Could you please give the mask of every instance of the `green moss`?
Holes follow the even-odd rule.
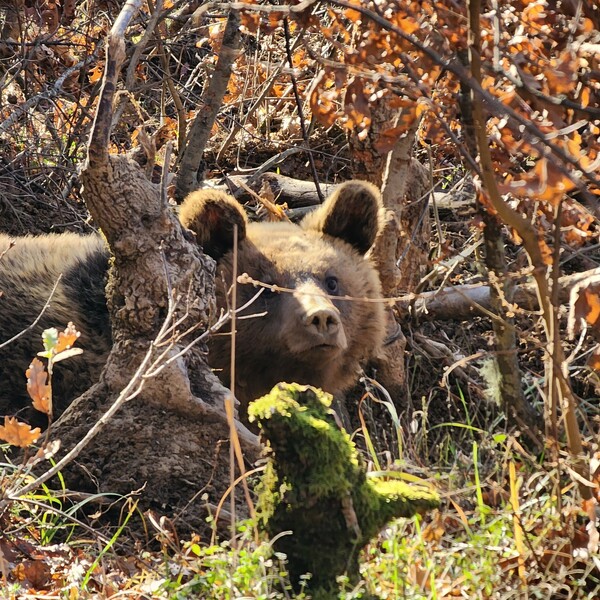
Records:
[[[395,481],[368,480],[355,447],[348,434],[338,427],[331,405],[332,396],[312,387],[295,384],[279,384],[267,395],[249,406],[249,419],[257,422],[266,441],[270,462],[258,490],[259,498],[258,507],[262,525],[272,537],[276,537],[275,549],[287,555],[292,583],[306,572],[312,573],[311,586],[313,593],[326,596],[337,590],[336,577],[346,573],[352,582],[359,578],[358,555],[360,550],[390,520],[396,517],[407,517],[438,506],[438,496],[430,489]]]

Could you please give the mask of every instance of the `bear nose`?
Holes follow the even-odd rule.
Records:
[[[308,312],[305,316],[304,320],[305,326],[313,327],[321,334],[328,334],[330,335],[336,333],[340,326],[341,322],[337,310],[330,308],[320,308]]]
[[[299,320],[296,322],[303,327],[304,331],[297,333],[313,346],[333,346],[345,351],[348,345],[340,313],[322,289],[315,283],[307,280],[297,287],[294,296],[297,306]]]

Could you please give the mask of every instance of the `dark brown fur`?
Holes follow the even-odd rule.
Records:
[[[109,255],[103,240],[97,235],[87,236],[64,234],[16,238],[15,245],[5,253],[0,262],[0,345],[18,334],[33,323],[40,314],[57,281],[61,278],[48,306],[36,326],[13,341],[0,348],[0,416],[18,413],[20,417],[36,425],[45,425],[46,421],[42,414],[31,408],[31,401],[27,393],[25,372],[34,357],[43,350],[41,333],[50,326],[63,330],[69,321],[73,321],[81,332],[77,346],[84,349],[84,353],[56,365],[53,378],[53,395],[56,417],[76,397],[87,389],[97,380],[111,346],[111,332],[104,291]],[[10,237],[0,234],[0,254],[9,247]]]
[[[229,306],[228,291],[232,283],[232,252],[234,223],[239,231],[238,274],[248,273],[253,279],[293,290],[274,294],[266,289],[253,305],[237,316],[236,395],[242,401],[243,413],[248,402],[270,390],[279,380],[317,385],[334,394],[354,384],[360,364],[379,350],[384,334],[384,315],[381,303],[345,300],[342,297],[377,299],[382,294],[377,272],[365,256],[380,227],[381,202],[379,192],[370,183],[348,182],[298,226],[290,223],[248,223],[240,204],[225,194],[215,191],[192,192],[181,208],[181,223],[194,231],[205,252],[217,260],[217,304],[221,308]],[[109,255],[100,236],[79,236],[74,234],[20,238],[0,261],[0,344],[35,321],[60,273],[62,278],[48,309],[34,329],[0,350],[0,415],[27,411],[21,415],[39,424],[40,416],[27,408],[30,404],[25,388],[25,371],[35,354],[42,349],[40,333],[47,327],[61,328],[73,320],[83,334],[78,345],[86,350],[83,355],[58,365],[53,380],[57,413],[97,379],[111,345],[110,326],[103,292]],[[214,336],[210,342],[209,362],[228,386],[230,383],[230,335],[227,331]],[[238,307],[245,303],[258,291],[250,284],[238,284]],[[9,245],[9,237],[0,235],[0,253]],[[241,320],[239,316],[263,315]]]

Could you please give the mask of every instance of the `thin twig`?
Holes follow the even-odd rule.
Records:
[[[309,135],[303,112],[302,103],[298,89],[296,78],[294,72],[293,57],[291,47],[289,24],[287,17],[283,19],[286,53],[290,71],[290,77],[292,85],[303,137],[305,144],[312,175],[320,202],[324,203],[324,197],[320,187],[319,180],[313,155],[309,146]]]

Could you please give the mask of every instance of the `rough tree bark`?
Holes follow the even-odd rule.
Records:
[[[214,313],[214,262],[188,241],[159,187],[149,182],[139,164],[127,157],[107,154],[115,86],[124,54],[124,32],[141,0],[127,2],[109,35],[103,88],[88,150],[88,160],[82,171],[85,201],[97,224],[101,227],[114,256],[107,292],[114,344],[99,382],[73,403],[53,428],[53,436],[62,441],[62,452],[72,449],[113,403],[143,361],[151,345],[155,356],[162,355],[162,369],[146,370],[140,392],[130,398],[63,473],[70,489],[126,494],[144,487],[140,495],[140,505],[180,519],[176,524],[181,531],[203,527],[206,502],[199,492],[208,492],[210,499],[217,501],[229,486],[229,428],[223,403],[229,393],[207,367],[201,344],[178,356],[186,345],[206,327]],[[237,431],[243,446],[253,457],[258,448],[256,437],[236,422]],[[174,325],[158,344],[152,343],[169,314]]]
[[[430,234],[430,225],[428,207],[429,178],[425,167],[411,157],[417,122],[400,138],[391,152],[383,153],[378,150],[377,142],[381,139],[381,133],[398,125],[401,110],[390,105],[388,96],[384,96],[371,104],[371,126],[367,136],[360,140],[355,132],[349,137],[354,177],[370,181],[382,189],[385,212],[384,228],[378,237],[371,253],[380,274],[384,297],[395,297],[415,290],[417,285],[426,272]],[[406,340],[399,330],[394,314],[390,310],[388,331],[397,338],[384,348],[382,356],[373,362],[378,380],[390,394],[396,405],[404,409],[405,397],[405,374],[404,355]]]

